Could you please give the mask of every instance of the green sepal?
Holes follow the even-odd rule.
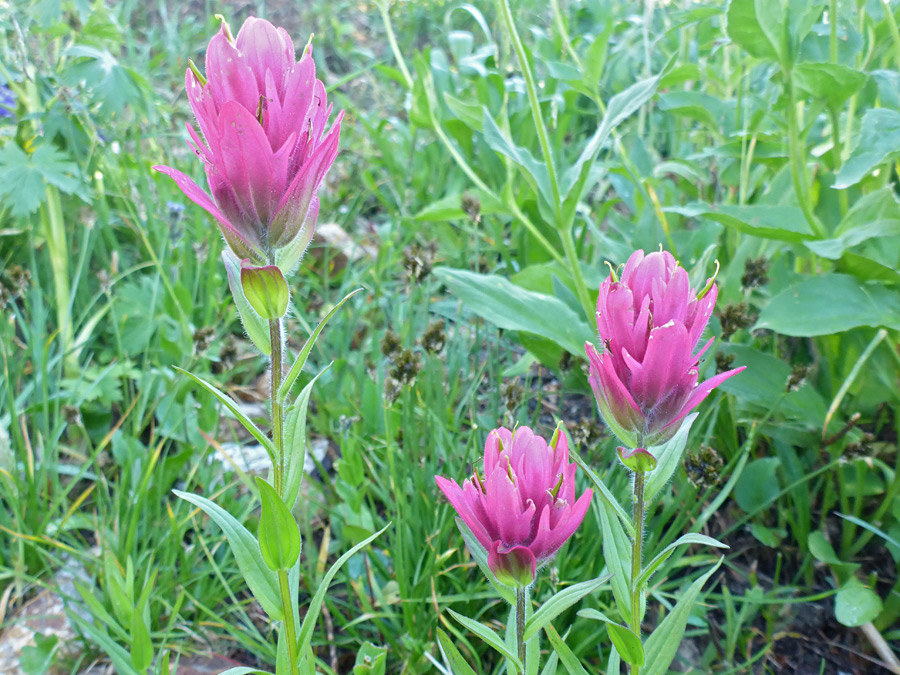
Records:
[[[290,297],[288,285],[281,270],[276,265],[254,266],[245,260],[241,264],[240,276],[242,289],[247,300],[255,312],[265,321],[270,321],[282,318],[286,313]]]
[[[257,475],[256,480],[260,495],[261,509],[258,533],[259,545],[263,560],[272,571],[287,571],[298,561],[301,549],[301,539],[298,525],[292,514],[274,488],[262,478]]]
[[[254,345],[266,356],[271,355],[271,344],[268,324],[260,315],[256,313],[245,295],[241,282],[241,261],[231,251],[226,249],[221,255],[225,263],[229,286],[243,326]]]

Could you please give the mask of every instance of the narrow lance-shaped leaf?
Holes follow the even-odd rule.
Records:
[[[294,565],[299,557],[301,549],[301,540],[298,526],[292,514],[275,489],[261,477],[256,477],[261,501],[261,512],[259,524],[259,546],[264,562],[272,571],[286,571]]]
[[[307,447],[306,421],[309,400],[314,385],[318,378],[331,367],[331,363],[318,373],[312,379],[304,388],[293,405],[287,412],[285,420],[285,447],[287,451],[284,493],[283,498],[286,505],[291,509],[295,505],[303,478]]]
[[[479,622],[469,618],[456,612],[451,609],[447,609],[448,613],[458,622],[480,638],[499,653],[512,662],[521,674],[523,669],[523,665],[516,655],[509,650],[504,641],[496,633]]]
[[[526,623],[524,634],[525,640],[529,639],[538,632],[548,623],[584,597],[598,589],[612,577],[610,573],[597,578],[579,583],[564,589],[547,600],[543,604]]]

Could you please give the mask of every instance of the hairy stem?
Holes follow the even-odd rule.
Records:
[[[637,581],[641,573],[644,514],[644,494],[645,472],[637,471],[634,475],[633,508],[633,520],[634,534],[632,552],[631,585],[631,630],[640,640],[641,634],[641,621],[640,614],[642,589],[638,588]],[[639,666],[633,665],[631,671],[632,675],[639,675]]]
[[[516,636],[518,651],[518,656],[522,664],[522,673],[526,672],[525,666],[526,662],[526,649],[524,637],[525,625],[526,621],[525,619],[526,597],[527,591],[524,587],[518,586],[516,593]]]
[[[284,627],[286,634],[288,649],[289,666],[291,675],[299,675],[296,632],[294,621],[294,615],[290,595],[288,576],[286,571],[282,570],[278,573],[284,616]]]
[[[283,425],[283,407],[282,400],[278,393],[281,386],[283,374],[283,342],[282,319],[269,320],[271,351],[271,402],[273,439],[276,455],[276,464],[274,468],[275,489],[279,495],[283,497],[285,460]]]

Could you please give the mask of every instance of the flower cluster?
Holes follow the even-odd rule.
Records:
[[[691,288],[687,273],[668,252],[656,252],[646,255],[640,249],[629,258],[619,280],[613,271],[601,285],[597,306],[597,324],[603,353],[588,342],[586,349],[590,364],[590,382],[603,417],[609,427],[630,448],[642,448],[662,444],[676,433],[684,417],[692,410],[720,383],[741,371],[743,367],[723,372],[699,384],[699,360],[712,342],[712,337],[699,351],[695,351],[713,310],[718,290],[712,279],[700,294]]]
[[[476,468],[474,475],[460,486],[454,481],[438,476],[436,482],[480,544],[487,550],[489,567],[500,581],[510,586],[529,586],[533,581],[538,567],[547,562],[572,535],[581,523],[590,504],[593,490],[587,489],[576,501],[575,482],[576,465],[569,462],[569,449],[565,434],[557,432],[549,444],[527,427],[519,427],[514,431],[504,428],[495,429],[488,434],[481,475]]]

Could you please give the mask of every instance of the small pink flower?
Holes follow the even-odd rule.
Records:
[[[698,385],[700,358],[712,342],[711,338],[699,352],[695,352],[714,307],[717,295],[716,285],[710,280],[708,292],[700,298],[690,284],[687,273],[668,252],[655,252],[645,256],[641,249],[630,256],[619,281],[611,274],[600,286],[597,316],[599,335],[605,350],[601,355],[590,342],[585,345],[590,364],[590,382],[604,420],[617,436],[631,448],[659,445],[672,437],[678,430],[681,420],[724,380],[742,371],[743,367],[719,374]]]
[[[337,153],[342,112],[326,134],[325,128],[333,106],[328,105],[324,85],[316,78],[311,44],[296,62],[293,42],[286,31],[258,18],[247,19],[234,40],[226,22],[210,42],[206,54],[206,80],[188,68],[185,88],[203,138],[188,124],[191,148],[204,161],[210,195],[183,173],[167,166],[153,167],[171,177],[186,196],[214,216],[228,245],[238,259],[250,259],[255,265],[274,263],[286,271],[296,265],[312,239],[319,208],[318,189]]]
[[[557,433],[550,445],[526,427],[519,427],[514,432],[502,427],[491,431],[486,442],[482,473],[477,472],[460,487],[455,481],[436,476],[436,482],[478,541],[488,552],[490,569],[502,583],[512,586],[527,586],[533,581],[538,567],[547,562],[572,535],[581,523],[590,504],[593,490],[587,489],[576,502],[575,487],[576,464],[569,462],[569,451],[565,434]]]

